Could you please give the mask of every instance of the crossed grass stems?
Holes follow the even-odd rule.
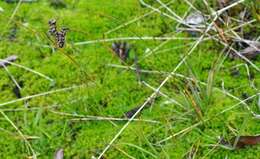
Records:
[[[102,151],[97,158],[101,159],[110,148],[113,147],[128,157],[134,158],[113,144],[129,125],[132,121],[141,121],[159,124],[160,122],[152,120],[148,120],[134,119],[141,112],[143,108],[159,95],[164,97],[171,102],[182,107],[175,99],[160,91],[163,86],[174,76],[175,77],[183,78],[189,81],[194,81],[208,87],[213,87],[213,91],[218,91],[238,101],[239,102],[223,110],[211,118],[204,119],[184,129],[157,142],[157,146],[167,141],[176,136],[187,133],[196,127],[214,118],[243,104],[254,117],[259,118],[259,115],[253,112],[246,102],[247,101],[260,95],[260,92],[243,100],[231,94],[223,88],[217,88],[212,86],[209,79],[208,83],[200,81],[193,77],[193,79],[182,74],[176,73],[179,68],[185,63],[187,59],[194,51],[200,43],[209,40],[214,40],[221,43],[224,47],[226,49],[234,51],[237,55],[243,59],[260,73],[260,69],[252,62],[241,54],[235,49],[219,39],[219,35],[210,35],[208,32],[213,29],[215,21],[226,11],[245,1],[243,0],[239,0],[217,11],[210,8],[206,0],[202,0],[204,4],[210,12],[213,20],[203,29],[199,29],[203,34],[198,38],[174,37],[175,36],[167,37],[122,37],[109,39],[105,38],[101,39],[74,43],[74,46],[102,43],[124,40],[124,41],[135,40],[166,40],[144,55],[139,62],[145,59],[153,54],[163,52],[169,50],[160,50],[164,45],[173,40],[197,40],[188,44],[187,45],[191,47],[182,59],[173,70],[172,72],[167,72],[152,70],[140,70],[141,72],[155,74],[160,74],[166,76],[166,77],[157,88],[150,85],[146,82],[142,81],[143,85],[153,90],[153,92],[144,102],[130,119],[115,118],[111,117],[93,116],[76,115],[63,112],[49,111],[60,115],[76,117],[74,120],[103,120],[112,122],[113,121],[121,121],[125,119],[126,123]],[[195,0],[191,2],[187,0],[183,0],[189,7],[185,14],[181,17],[168,7],[169,5],[174,3],[174,0],[173,0],[166,4],[159,0],[155,1],[161,5],[157,8],[156,8],[146,3],[142,0],[139,0],[141,4],[152,10],[136,18],[130,20],[104,33],[104,35],[108,35],[112,33],[136,22],[156,12],[174,21],[178,22],[177,29],[181,24],[189,27],[193,27],[185,23],[184,18],[188,15],[191,10],[199,11],[193,4]],[[22,111],[30,109],[33,110],[38,108],[26,108],[26,105],[24,109],[0,109],[0,112],[3,116],[15,129],[20,136],[25,142],[30,153],[31,151],[32,158],[37,158],[37,154],[28,140],[30,138],[38,138],[36,137],[24,135],[20,129],[15,124],[6,114],[5,112],[12,111]],[[0,103],[0,107],[34,98],[53,94],[54,93],[65,92],[70,90],[90,86],[85,84],[84,84],[79,86],[72,86],[68,88],[64,88],[28,96],[2,103]],[[55,82],[53,79],[39,72],[22,65],[0,59],[0,61],[4,61],[16,67],[24,69],[45,79],[51,82]],[[257,21],[253,19],[240,25],[224,31],[224,33],[234,33],[234,30],[255,22]],[[13,12],[5,28],[12,22],[21,4],[21,0],[20,0]],[[136,70],[135,66],[127,66],[111,64],[107,66],[130,70]],[[4,66],[4,70],[17,87],[20,88],[18,83],[7,67]],[[150,152],[139,147],[133,144],[125,144],[134,147],[146,153],[155,158],[157,157]],[[250,43],[235,34],[235,37],[250,45]],[[249,75],[249,70],[247,64],[243,64],[247,69],[248,77]],[[220,66],[223,61],[221,60],[215,65]],[[177,49],[181,47],[185,47],[186,45],[182,46],[175,47],[171,49]],[[213,151],[215,147],[206,154],[209,155]],[[32,30],[37,34],[32,28],[26,27],[26,29]],[[166,9],[167,13],[160,9]],[[48,107],[52,109],[52,106]]]

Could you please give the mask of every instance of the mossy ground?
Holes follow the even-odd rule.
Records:
[[[150,11],[139,4],[138,0],[98,0],[66,1],[66,8],[55,8],[50,6],[48,1],[42,0],[34,3],[22,3],[10,24],[7,23],[17,4],[8,4],[1,0],[0,5],[4,10],[0,15],[1,38],[0,43],[0,59],[13,54],[18,55],[19,59],[17,63],[42,73],[56,81],[52,82],[16,66],[8,66],[8,69],[17,81],[23,83],[22,92],[22,97],[76,85],[85,85],[70,91],[60,92],[28,100],[28,108],[24,108],[24,102],[16,102],[12,104],[2,106],[1,109],[19,129],[25,135],[38,137],[34,139],[28,139],[39,158],[51,158],[56,150],[60,148],[64,148],[65,158],[90,158],[99,154],[126,122],[120,121],[72,121],[73,115],[84,115],[120,117],[127,111],[144,103],[147,97],[152,94],[153,90],[139,83],[135,72],[130,70],[111,67],[107,64],[123,64],[110,52],[111,42],[98,43],[78,46],[73,43],[103,38],[104,33],[127,21]],[[133,121],[105,154],[105,158],[129,158],[129,155],[136,158],[184,158],[189,152],[197,150],[196,158],[260,158],[260,145],[234,151],[208,145],[218,143],[218,135],[228,139],[236,135],[255,135],[260,133],[259,119],[255,119],[252,115],[243,105],[239,105],[230,110],[218,115],[222,111],[239,102],[218,91],[210,91],[211,87],[191,82],[179,77],[173,76],[160,91],[179,101],[186,109],[181,108],[173,104],[163,104],[168,100],[161,96],[157,98],[149,109],[144,110],[138,118],[160,121],[160,124]],[[149,40],[127,41],[136,49],[131,49],[131,55],[127,65],[133,65],[134,53],[140,58],[140,69],[171,72],[189,50],[187,46],[192,40],[170,40],[156,52],[145,58],[145,50],[155,48],[163,41]],[[163,36],[189,37],[188,33],[175,33],[175,27],[177,23],[157,13],[153,13],[137,22],[109,34],[105,38],[123,37]],[[224,46],[212,41],[208,41],[200,45],[176,72],[208,83],[208,77]],[[247,93],[249,97],[259,92],[250,85],[245,67],[239,67],[240,74],[234,77],[230,73],[230,68],[238,64],[245,64],[240,60],[231,60],[226,57],[219,70],[214,72],[213,86],[222,89],[223,85],[228,92],[242,99]],[[25,158],[31,155],[27,146],[14,127],[1,115],[0,126],[0,158]],[[65,49],[52,50],[45,45],[52,45],[46,35],[48,31],[48,20],[56,18],[58,25],[68,27],[67,42]],[[192,107],[192,102],[183,95],[184,89],[189,89],[194,99],[198,104],[203,114],[202,118],[206,121],[196,127],[165,142],[160,146],[154,144],[159,141],[201,121]],[[0,69],[0,104],[16,99],[12,90],[14,85],[4,69]],[[158,87],[167,75],[163,74],[142,73],[140,78],[154,87]],[[179,1],[178,6],[170,5],[178,14],[183,15],[189,7]],[[255,87],[259,89],[260,81],[260,74],[249,65],[250,72],[254,75],[253,79]],[[256,97],[248,103],[251,109],[259,113]],[[11,41],[9,37],[11,28],[16,28],[15,40]],[[76,65],[67,58],[64,53],[72,57],[80,66]],[[256,66],[260,67],[260,59],[253,61]],[[199,93],[191,88],[200,89]],[[172,49],[179,45],[179,49]]]

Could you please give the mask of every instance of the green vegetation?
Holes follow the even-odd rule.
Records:
[[[46,0],[40,0],[30,3],[8,3],[1,1],[0,6],[3,10],[0,14],[0,58],[4,59],[11,55],[17,55],[19,59],[16,63],[43,74],[43,76],[13,65],[0,69],[0,158],[30,158],[35,151],[37,158],[52,158],[58,149],[64,148],[65,158],[90,158],[99,155],[124,125],[128,121],[100,120],[96,117],[122,118],[125,112],[142,105],[154,91],[161,83],[186,55],[197,40],[198,36],[192,37],[188,32],[176,32],[177,22],[161,14],[153,13],[115,31],[109,32],[121,24],[152,11],[135,0],[66,0],[60,7],[58,2],[52,3]],[[260,158],[260,146],[248,146],[243,149],[230,150],[220,144],[219,137],[223,137],[226,141],[230,141],[234,136],[245,135],[258,135],[260,131],[259,119],[255,118],[249,109],[256,113],[260,113],[258,105],[260,82],[260,74],[253,66],[239,59],[232,60],[225,54],[228,50],[223,51],[223,45],[213,40],[208,40],[199,44],[186,60],[175,72],[182,75],[173,75],[160,90],[157,97],[149,102],[150,107],[145,109],[128,126],[112,145],[105,154],[103,158],[187,158],[194,155],[198,158]],[[106,42],[97,41],[90,44],[80,44],[80,42],[133,36],[137,40],[125,40],[131,45],[130,58],[125,62],[120,61],[111,49],[112,41]],[[55,42],[48,34],[49,27],[48,22],[51,18],[57,20],[58,29],[65,27],[69,29],[66,36],[66,44],[64,48],[55,48]],[[176,0],[168,6],[182,17],[190,8],[184,1]],[[259,37],[259,22],[255,22],[244,27],[247,33],[253,32],[253,36]],[[22,86],[21,92],[22,98],[18,101],[13,91],[15,84],[10,75]],[[142,82],[138,81],[138,76],[135,70],[134,57],[138,57],[138,63],[141,70],[150,70],[151,72],[140,72]],[[64,88],[72,89],[35,97],[24,99],[29,96],[46,92],[58,90]],[[177,37],[170,40],[141,39],[143,37]],[[260,65],[260,56],[251,62],[259,69]],[[206,15],[207,10],[201,1],[197,1],[198,5]],[[153,0],[148,3],[156,7],[160,7],[159,3]],[[255,17],[259,16],[257,9],[253,9]],[[218,33],[212,30],[208,32],[213,35]],[[243,103],[241,100],[254,96]],[[169,137],[174,136],[163,142],[159,142]],[[179,105],[171,101],[175,99]],[[251,0],[246,7],[250,7]],[[236,27],[231,23],[229,27]],[[160,10],[168,13],[166,9]],[[127,67],[132,66],[133,70]]]

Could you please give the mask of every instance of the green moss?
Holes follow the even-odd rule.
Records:
[[[90,83],[89,78],[93,79],[94,84],[68,91],[51,94],[27,100],[28,106],[22,101],[0,107],[21,131],[25,135],[38,137],[28,140],[40,158],[51,158],[57,149],[63,148],[66,158],[90,158],[98,155],[124,125],[126,121],[76,121],[70,120],[78,115],[87,116],[122,117],[124,113],[135,107],[142,105],[153,92],[150,88],[138,83],[135,71],[110,67],[106,64],[121,64],[119,59],[110,51],[111,42],[92,44],[79,46],[74,44],[79,42],[104,38],[104,33],[127,21],[131,20],[150,11],[142,6],[138,1],[130,0],[105,0],[73,1],[65,0],[66,7],[56,8],[50,5],[50,1],[43,0],[32,3],[22,3],[15,16],[13,21],[7,26],[8,21],[17,4],[1,1],[0,5],[4,10],[0,15],[0,58],[5,58],[10,55],[14,54],[19,56],[18,64],[28,67],[49,77],[54,80],[53,82],[22,68],[8,65],[8,69],[16,80],[23,83],[21,93],[23,97],[67,87]],[[218,143],[218,135],[229,139],[235,135],[231,128],[235,129],[239,135],[254,135],[259,133],[260,128],[258,122],[245,107],[239,105],[223,113],[219,113],[228,109],[238,101],[218,91],[213,91],[211,100],[206,96],[207,86],[200,83],[194,84],[181,77],[173,76],[161,90],[165,94],[183,104],[185,108],[170,103],[168,99],[161,96],[157,97],[151,107],[144,110],[138,119],[146,119],[160,121],[159,124],[138,121],[131,123],[105,155],[108,158],[128,158],[124,152],[136,158],[154,158],[153,154],[159,158],[182,158],[195,148],[197,148],[197,158],[259,158],[259,146],[233,151],[218,147],[211,152],[212,147],[208,145]],[[141,69],[171,72],[190,49],[192,40],[170,40],[157,51],[146,58],[146,50],[152,50],[164,41],[152,40],[128,40],[132,47],[128,65],[132,65],[134,60],[134,54],[138,55]],[[177,23],[159,13],[154,13],[130,25],[105,35],[106,38],[123,37],[164,36],[189,37],[188,33],[175,33]],[[203,82],[207,82],[210,71],[223,48],[220,44],[210,41],[206,41],[199,46],[176,72],[188,77],[193,77]],[[235,76],[230,75],[230,68],[244,62],[239,60],[231,60],[227,58],[215,75],[213,86],[226,91],[240,98],[245,94],[252,95],[260,92],[251,87],[247,74],[247,69],[243,66],[238,67],[241,75]],[[0,136],[1,158],[25,158],[31,155],[25,143],[21,138],[18,133],[4,117],[0,115]],[[57,19],[58,27],[68,27],[66,48],[53,50],[45,45],[54,45],[47,37],[48,29],[48,21],[53,18]],[[8,76],[4,69],[0,69],[0,104],[17,99],[12,91],[15,85]],[[183,90],[192,90],[191,93],[203,113],[202,120],[206,121],[174,137],[158,146],[158,142],[185,129],[193,126],[201,120],[197,116],[192,106],[192,100],[184,96]],[[165,78],[165,74],[142,73],[141,78],[156,89]],[[177,1],[168,6],[181,15],[185,14],[189,6],[182,1]],[[250,72],[254,74],[254,86],[259,89],[260,81],[260,74],[249,65]],[[256,104],[258,99],[254,99],[248,102],[250,108],[259,113]],[[13,42],[8,39],[11,30],[14,26],[18,28]],[[72,57],[77,64],[73,63],[66,55]],[[256,59],[255,65],[260,67],[260,62]],[[153,5],[159,7],[157,3],[150,1]],[[206,7],[199,2],[198,6]],[[23,109],[18,112],[14,109]],[[245,29],[250,30],[252,26]]]

